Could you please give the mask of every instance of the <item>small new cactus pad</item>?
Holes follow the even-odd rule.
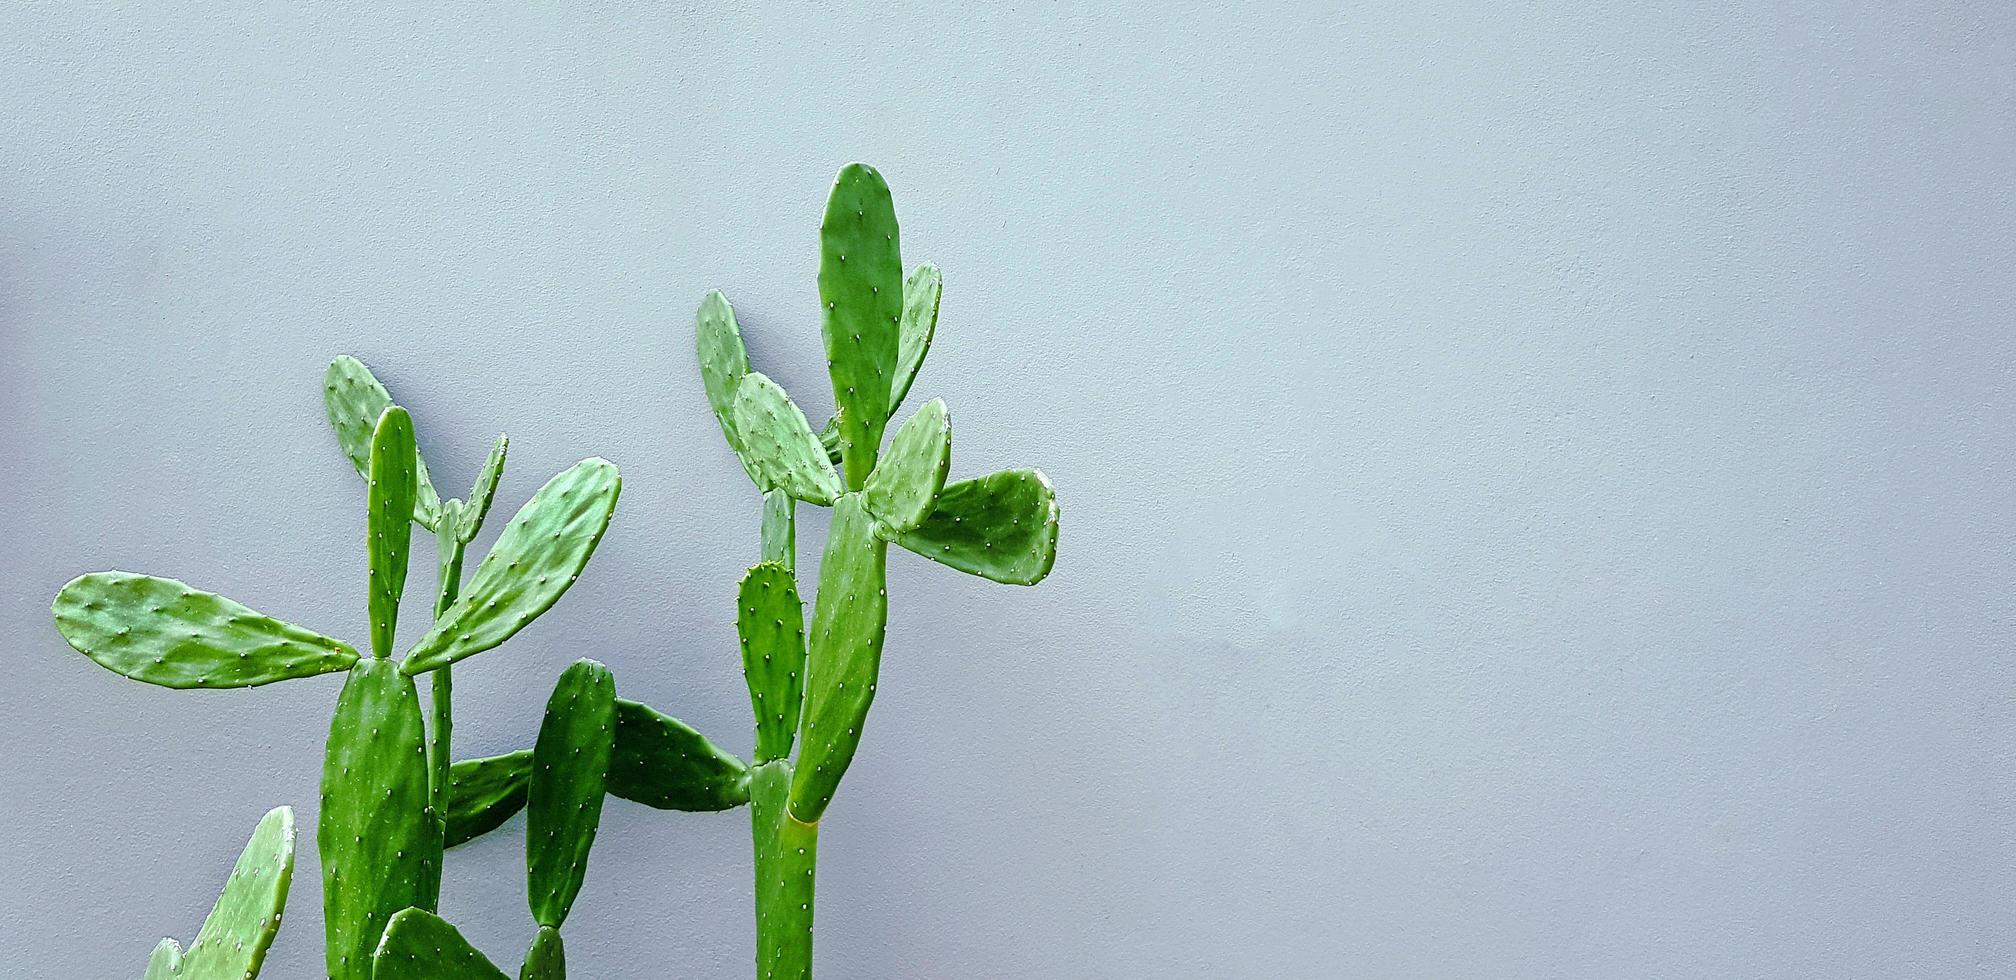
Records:
[[[220,688],[249,687],[346,669],[359,660],[358,651],[339,641],[263,615],[227,598],[195,589],[177,580],[117,571],[89,573],[66,584],[52,604],[57,629],[69,645],[102,666],[125,677],[169,688]]]
[[[385,408],[374,433],[368,482],[369,499],[367,549],[369,560],[369,600],[371,648],[374,658],[389,658],[395,637],[398,608],[404,589],[410,553],[416,457],[412,424],[408,412],[396,405]]]
[[[915,529],[924,519],[945,484],[950,461],[951,431],[948,411],[942,400],[934,399],[923,406],[898,430],[863,491],[863,504],[891,533],[900,534]]]
[[[499,645],[557,602],[579,575],[607,527],[620,491],[621,480],[614,464],[592,457],[555,476],[518,511],[452,605],[406,655],[404,669],[410,675],[432,670]]]
[[[939,310],[942,287],[941,276],[937,266],[927,263],[918,267],[904,282],[903,306],[899,328],[897,367],[886,414],[893,417],[910,390],[932,341]]]
[[[759,372],[750,372],[740,381],[733,408],[734,420],[743,443],[743,453],[765,485],[785,489],[792,497],[818,504],[829,504],[841,491],[840,481],[803,414],[779,385]]]
[[[875,465],[897,371],[900,324],[904,303],[898,227],[888,185],[874,168],[857,162],[842,169],[835,180],[822,224],[818,287],[822,308],[822,335],[837,406],[847,489],[860,490]]]
[[[527,805],[528,900],[537,923],[556,929],[562,924],[581,887],[600,818],[615,731],[615,682],[604,665],[584,658],[562,673],[548,702],[534,750]]]
[[[1055,562],[1060,511],[1054,489],[1042,472],[1019,468],[946,484],[920,526],[895,538],[907,550],[962,571],[1007,584],[1034,585],[1047,576]]]
[[[373,956],[374,980],[508,980],[507,975],[467,941],[454,926],[432,913],[420,908],[408,908],[393,915]]]
[[[732,412],[739,384],[750,369],[750,362],[731,307],[719,290],[710,292],[703,300],[696,315],[697,352],[704,388],[712,410],[728,444],[734,450],[752,481],[762,490],[770,488],[765,478],[746,453]]]
[[[878,537],[858,493],[849,493],[837,500],[820,571],[809,642],[800,756],[791,787],[790,814],[801,822],[814,823],[821,817],[857,748],[865,716],[874,696],[886,622],[885,543]]]
[[[149,958],[144,980],[175,980],[181,961],[181,949],[174,939],[164,938],[157,944]]]
[[[789,757],[799,723],[806,652],[803,611],[792,574],[780,564],[766,562],[749,569],[738,590],[737,625],[745,676],[757,721],[755,763],[760,764]]]
[[[326,746],[317,841],[323,869],[326,967],[332,980],[371,980],[371,957],[391,915],[405,908],[431,906],[438,891],[442,837],[428,810],[429,783],[421,711],[414,682],[389,660],[363,659],[353,667],[339,697]]]
[[[183,953],[170,938],[162,940],[149,960],[147,980],[248,980],[258,975],[269,947],[279,929],[291,881],[294,860],[295,824],[292,809],[280,806],[264,815],[244,848],[216,902],[192,945]]]
[[[563,942],[559,930],[550,926],[541,926],[536,933],[520,971],[520,980],[563,980],[566,976],[566,963]]]
[[[451,768],[445,805],[446,815],[445,847],[453,847],[485,834],[501,825],[525,805],[533,752],[529,750],[520,750],[498,756],[458,761]]]
[[[740,759],[721,749],[687,725],[642,703],[616,699],[616,735],[607,778],[607,791],[611,795],[662,810],[701,812],[729,809],[749,802],[748,769]]]
[[[791,817],[787,803],[793,774],[789,762],[777,760],[755,768],[751,797],[758,946],[758,977],[762,980],[811,980],[814,879],[818,837],[816,824],[805,824]]]
[[[466,504],[461,507],[455,526],[457,539],[465,545],[473,541],[488,513],[507,458],[509,441],[507,436],[500,434],[480,471]]]
[[[343,449],[361,476],[369,477],[371,446],[377,425],[385,409],[393,404],[390,395],[369,369],[354,357],[344,355],[333,359],[325,374],[324,399],[329,419]],[[440,502],[424,461],[416,456],[416,485],[413,520],[429,530],[438,530]]]

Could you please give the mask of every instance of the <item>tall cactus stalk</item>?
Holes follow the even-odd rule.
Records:
[[[887,618],[886,557],[889,543],[956,569],[1009,584],[1033,585],[1047,576],[1055,560],[1059,513],[1054,490],[1040,471],[1011,469],[948,484],[951,420],[942,400],[920,407],[883,446],[886,429],[910,390],[935,332],[941,288],[939,270],[928,264],[903,277],[896,217],[887,184],[875,169],[856,163],[839,172],[822,222],[819,276],[823,341],[837,412],[818,436],[781,386],[752,369],[732,309],[720,292],[708,294],[698,310],[696,345],[704,386],[724,437],[763,496],[760,562],[744,577],[738,594],[737,621],[746,677],[757,722],[757,744],[749,787],[756,886],[758,976],[764,980],[803,980],[810,977],[818,826],[858,748],[877,683]],[[808,631],[795,579],[795,504],[800,501],[833,509]]]
[[[52,606],[57,627],[71,647],[122,676],[170,688],[245,688],[338,671],[346,673],[326,741],[317,841],[322,861],[327,971],[332,980],[370,980],[372,955],[392,914],[410,907],[431,908],[437,900],[447,823],[438,803],[451,795],[438,778],[446,745],[432,763],[414,677],[501,644],[558,600],[573,583],[607,527],[621,484],[614,466],[600,459],[585,460],[554,478],[517,513],[456,598],[436,603],[441,612],[430,629],[400,660],[391,656],[410,552],[410,524],[426,515],[439,536],[445,526],[465,545],[486,503],[503,455],[500,446],[471,508],[437,499],[414,446],[412,422],[404,409],[387,403],[373,421],[360,454],[352,415],[338,421],[346,447],[368,477],[369,657],[354,647],[172,579],[115,571],[89,573],[64,586]]]

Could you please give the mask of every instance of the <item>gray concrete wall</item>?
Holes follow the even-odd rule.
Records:
[[[515,437],[503,509],[575,458],[606,455],[627,477],[617,521],[581,585],[525,635],[460,672],[465,752],[524,746],[554,674],[579,655],[609,662],[622,686],[747,752],[751,739],[732,638],[732,584],[755,553],[755,498],[712,425],[692,359],[692,309],[712,286],[736,300],[757,361],[824,418],[814,285],[816,220],[833,170],[853,158],[877,163],[895,186],[907,258],[944,268],[943,326],[917,390],[953,404],[959,473],[1039,464],[1064,496],[1063,557],[1039,589],[995,587],[898,554],[882,690],[862,754],[825,823],[818,937],[825,978],[2011,976],[2012,947],[2012,495],[2012,134],[2016,17],[2006,5],[1215,5],[1128,1],[1083,5],[488,5],[424,14],[226,4],[149,12],[63,3],[0,9],[0,486],[10,538],[0,582],[0,977],[135,977],[156,937],[192,934],[243,836],[265,807],[292,802],[310,825],[333,678],[238,692],[176,693],[124,681],[67,650],[49,624],[49,597],[73,573],[110,566],[173,575],[338,636],[364,636],[361,488],[324,429],[317,382],[330,355],[366,357],[412,410],[444,484],[465,486],[496,431]],[[743,814],[672,816],[613,803],[568,935],[577,974],[599,980],[750,975],[749,863]],[[529,939],[517,821],[452,858],[444,910],[502,962]],[[319,891],[310,847],[269,977],[308,977],[320,967]]]

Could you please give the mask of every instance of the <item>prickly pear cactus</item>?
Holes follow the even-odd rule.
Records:
[[[453,847],[489,832],[505,822],[525,805],[531,765],[531,750],[520,750],[498,756],[458,761],[452,766],[446,805],[446,847]]]
[[[408,908],[431,909],[438,899],[442,848],[501,824],[528,794],[529,764],[510,757],[465,767],[466,790],[450,792],[458,774],[449,762],[446,674],[434,683],[435,722],[431,746],[414,676],[498,645],[554,604],[575,580],[607,527],[621,481],[612,465],[592,458],[561,474],[520,510],[478,570],[468,595],[458,598],[461,554],[490,507],[508,446],[500,437],[466,501],[440,499],[418,454],[411,420],[358,361],[340,357],[330,368],[324,394],[340,443],[367,480],[367,603],[371,625],[368,657],[347,644],[171,579],[114,571],[82,575],[61,589],[52,607],[58,631],[73,648],[120,675],[174,689],[247,687],[338,671],[348,673],[332,717],[325,757],[317,835],[323,874],[327,973],[334,980],[371,980],[372,958],[393,915]],[[414,523],[435,531],[444,561],[435,627],[402,660],[392,657]],[[149,961],[150,976],[250,976],[209,972],[218,943],[250,949],[254,943],[238,937],[208,941],[208,926],[188,953],[164,942]]]
[[[403,670],[410,675],[431,671],[501,644],[549,608],[575,583],[607,528],[622,484],[616,466],[602,459],[588,459],[555,476],[514,516],[454,602],[406,655]]]
[[[373,956],[375,980],[507,980],[506,974],[464,939],[456,928],[430,911],[411,907],[393,915]]]
[[[562,926],[582,886],[600,818],[617,736],[619,704],[613,678],[605,666],[586,658],[570,666],[556,682],[526,767],[499,762],[488,776],[501,782],[523,781],[527,826],[527,897],[537,928],[520,970],[520,980],[565,980],[566,970]],[[409,908],[390,917],[372,957],[375,980],[493,980],[506,975],[463,938],[455,927],[427,909]]]
[[[145,980],[249,980],[259,974],[269,946],[279,930],[292,876],[295,844],[295,823],[292,808],[280,807],[265,814],[242,851],[213,908],[187,952],[182,951],[173,939],[162,939],[149,958]]]
[[[1055,561],[1058,521],[1056,494],[1047,479],[1035,470],[1009,470],[948,483],[952,442],[949,410],[935,398],[916,411],[884,446],[884,432],[910,392],[935,335],[943,287],[939,270],[927,263],[904,277],[896,217],[887,183],[873,168],[853,163],[838,174],[822,221],[818,280],[822,339],[837,412],[817,435],[782,387],[752,367],[731,307],[719,292],[707,294],[696,316],[696,348],[708,401],[728,443],[763,495],[761,561],[743,581],[736,608],[745,671],[757,724],[756,753],[748,782],[757,877],[759,974],[768,980],[809,978],[811,969],[812,888],[818,826],[859,746],[878,681],[888,609],[886,555],[890,543],[955,569],[1004,583],[1033,585],[1048,575]],[[795,502],[833,508],[807,632],[795,578]],[[655,763],[673,778],[670,761]]]
[[[334,980],[370,980],[370,958],[391,915],[408,907],[432,907],[438,892],[442,844],[429,812],[429,789],[420,701],[412,679],[400,673],[391,661],[373,658],[353,668],[338,700],[326,747],[317,840],[323,871],[327,969]]]

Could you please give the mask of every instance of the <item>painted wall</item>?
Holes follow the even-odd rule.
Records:
[[[71,4],[0,8],[0,489],[10,541],[0,571],[0,977],[134,977],[156,937],[191,935],[251,822],[284,801],[311,819],[333,678],[244,692],[172,693],[122,680],[68,651],[49,626],[48,599],[75,572],[112,566],[174,575],[339,636],[364,636],[362,492],[324,427],[317,381],[331,354],[363,355],[411,408],[445,485],[465,485],[496,431],[514,436],[504,509],[577,457],[607,455],[627,477],[617,522],[580,587],[519,639],[458,674],[465,752],[525,746],[552,677],[577,655],[608,661],[626,694],[668,707],[739,752],[752,742],[732,639],[732,583],[756,552],[755,498],[709,419],[692,356],[692,309],[710,286],[735,299],[757,360],[824,417],[814,286],[816,222],[832,172],[851,158],[876,162],[895,185],[907,256],[945,269],[943,326],[918,388],[954,405],[958,473],[1037,463],[1064,495],[1063,558],[1041,588],[1001,588],[897,555],[883,688],[862,755],[826,821],[818,934],[825,978],[2001,976],[2016,974],[2014,497],[2016,9],[2003,5],[1204,5],[1123,3],[795,5],[499,5],[420,15],[221,4],[149,13]],[[612,807],[568,939],[578,975],[600,979],[748,976],[752,952],[745,818]],[[445,910],[502,961],[528,939],[518,821],[452,858]],[[319,897],[312,847],[269,976],[308,977],[319,967]]]

